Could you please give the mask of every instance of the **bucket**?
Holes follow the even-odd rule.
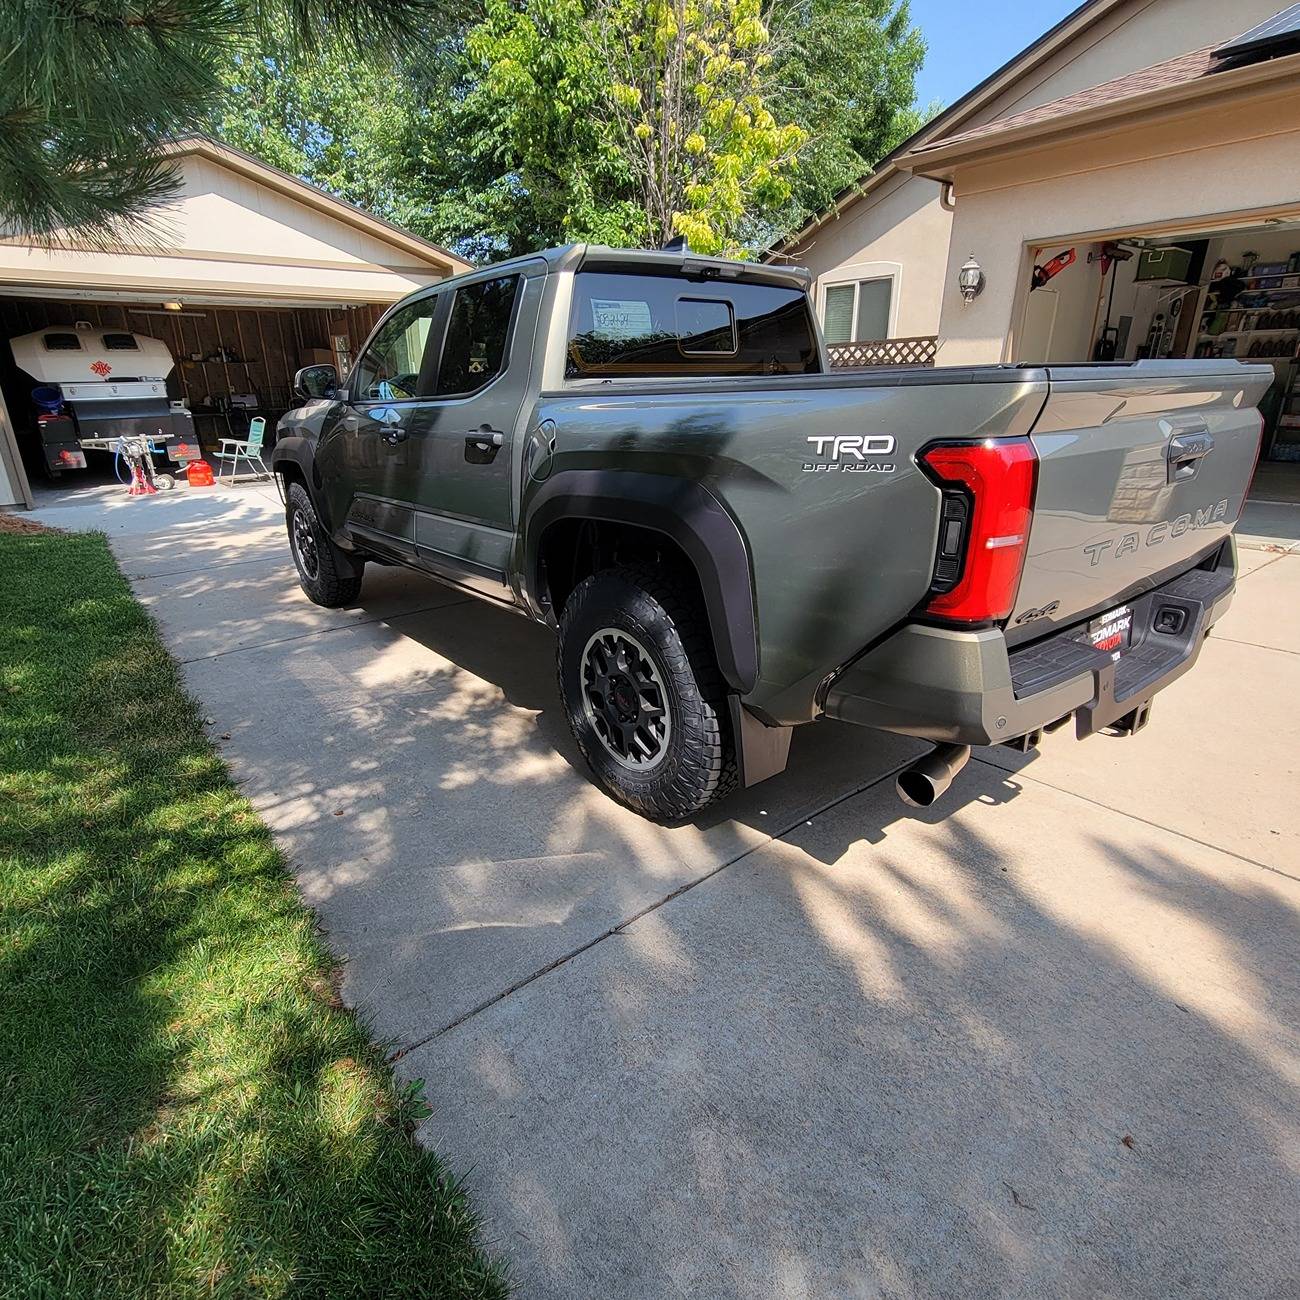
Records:
[[[41,385],[32,389],[31,396],[34,404],[41,413],[56,415],[61,413],[63,402],[61,390],[57,387]]]
[[[214,485],[213,471],[208,463],[203,460],[196,460],[189,463],[185,471],[189,487],[208,487]]]

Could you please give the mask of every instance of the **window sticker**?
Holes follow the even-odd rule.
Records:
[[[642,337],[654,333],[649,302],[642,300],[603,299],[592,298],[591,305],[593,324],[593,333],[612,339],[628,339]]]

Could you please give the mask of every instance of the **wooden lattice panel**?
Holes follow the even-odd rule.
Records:
[[[910,337],[828,345],[828,353],[832,368],[864,368],[898,366],[934,366],[938,341],[936,336]]]

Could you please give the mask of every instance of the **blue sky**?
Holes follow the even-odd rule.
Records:
[[[911,18],[926,38],[929,48],[924,65],[916,83],[916,100],[923,106],[936,99],[948,106],[1079,6],[1077,0],[911,0]]]

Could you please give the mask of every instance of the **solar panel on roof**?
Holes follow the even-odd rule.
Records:
[[[1215,50],[1214,57],[1229,57],[1257,51],[1261,52],[1276,46],[1300,45],[1300,2],[1286,9]]]

